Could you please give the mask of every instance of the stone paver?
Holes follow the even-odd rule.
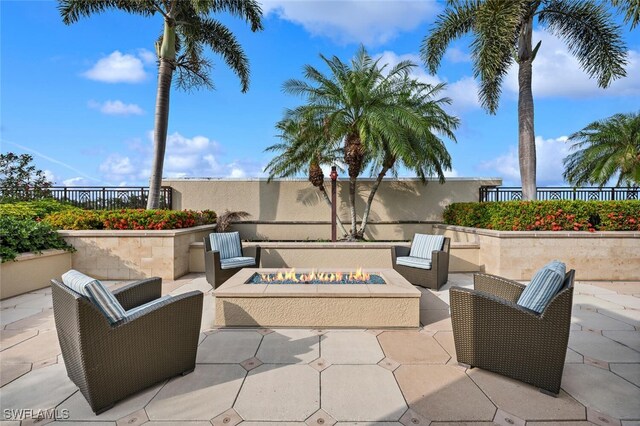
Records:
[[[600,330],[634,330],[633,326],[624,322],[611,318],[598,312],[582,309],[574,309],[572,313],[572,323],[580,325],[585,328],[588,328]]]
[[[568,344],[570,348],[583,355],[588,357],[593,358],[607,362],[640,362],[640,353],[635,351],[604,336],[587,331],[577,331],[571,333]]]
[[[32,364],[0,364],[0,386],[3,386],[7,384],[29,372],[32,368]]]
[[[0,301],[0,309],[4,310],[8,308],[12,308],[25,303],[36,300],[40,300],[44,298],[42,293],[34,292],[30,292],[32,293],[28,293],[20,295]]]
[[[598,313],[620,321],[632,325],[636,327],[640,327],[640,310],[618,309],[604,309],[602,310],[598,310]]]
[[[116,421],[144,408],[157,393],[161,388],[160,384],[130,396],[114,405],[114,407],[96,416],[80,391],[76,392],[72,396],[56,408],[59,410],[67,410],[69,414],[69,421],[88,421],[93,420]]]
[[[640,331],[613,331],[605,330],[602,334],[607,337],[633,349],[640,352]]]
[[[50,331],[46,332],[42,332],[20,344],[9,348],[1,352],[2,363],[33,363],[57,357],[61,352],[56,331]]]
[[[41,312],[43,309],[33,308],[11,308],[9,309],[4,309],[0,310],[0,326],[4,327],[5,326],[16,321],[23,319]]]
[[[450,359],[449,355],[432,336],[416,331],[388,331],[378,335],[378,339],[386,356],[402,364],[419,364],[423,363],[434,364],[444,364]]]
[[[455,366],[444,365],[404,365],[395,370],[395,375],[405,398],[413,410],[433,421],[490,421],[494,418],[496,407],[463,371]]]
[[[197,363],[236,363],[255,356],[257,350],[263,336],[257,332],[248,330],[246,331],[220,331],[206,337],[199,347],[197,357]]]
[[[598,297],[604,300],[624,306],[627,308],[640,309],[640,298],[631,295],[619,294],[608,294],[604,295],[598,295]]]
[[[0,330],[0,350],[4,350],[10,347],[20,343],[37,335],[39,331],[35,330]]]
[[[451,331],[452,329],[450,314],[448,309],[420,309],[420,321],[426,330],[427,329],[437,331]]]
[[[403,397],[391,372],[379,366],[365,365],[334,365],[322,372],[321,380],[322,398],[322,408],[338,421],[397,421],[408,408]]]
[[[257,421],[304,421],[320,408],[319,372],[306,365],[286,365],[265,364],[249,372],[234,406],[235,410],[246,420]]]
[[[561,391],[557,398],[553,398],[540,392],[537,388],[509,378],[478,368],[468,370],[468,375],[492,401],[496,406],[502,410],[526,421],[539,420],[586,420],[584,407],[566,393]]]
[[[584,361],[584,357],[573,350],[569,348],[568,347],[566,355],[565,362],[566,363],[583,363]]]
[[[376,337],[369,333],[362,331],[330,331],[323,335],[321,339],[321,357],[332,364],[375,364],[385,357]]]
[[[574,294],[573,301],[574,309],[580,308],[583,309],[590,309],[594,310],[599,309],[619,309],[623,308],[623,305],[602,299],[600,295],[596,296],[588,295]]]
[[[56,364],[51,366],[35,370],[21,377],[2,387],[2,398],[0,398],[0,408],[3,413],[5,409],[23,409],[44,410],[56,407],[61,402],[66,399],[78,389],[67,377],[65,366],[61,364]]]
[[[637,363],[633,364],[623,364],[613,363],[608,366],[612,372],[622,377],[632,383],[640,387],[640,364]]]
[[[566,364],[561,387],[581,403],[607,415],[620,419],[640,419],[640,388],[606,370],[584,364]]]
[[[264,363],[287,364],[306,364],[319,357],[320,336],[308,330],[296,329],[278,329],[271,333],[265,335],[259,348],[256,356]]]
[[[233,403],[245,377],[246,371],[240,365],[197,365],[196,369],[191,373],[185,376],[181,376],[171,379],[154,397],[145,408],[150,420],[210,420],[232,407]]]

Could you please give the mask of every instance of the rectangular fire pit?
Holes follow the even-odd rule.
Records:
[[[319,269],[314,276],[311,269],[302,269],[277,283],[272,282],[262,283],[265,279],[278,278],[278,273],[283,273],[282,269],[264,269],[244,268],[214,291],[215,301],[215,326],[238,327],[290,327],[323,328],[419,328],[419,306],[421,293],[393,269],[370,269],[362,272],[372,275],[367,283],[357,283],[349,278],[349,271]],[[342,274],[340,284],[312,283],[321,273],[331,275]]]

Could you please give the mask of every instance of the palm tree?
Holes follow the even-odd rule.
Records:
[[[146,17],[158,15],[163,17],[163,32],[156,44],[156,51],[159,62],[154,131],[154,152],[147,209],[159,208],[160,193],[168,125],[170,92],[174,70],[178,72],[176,81],[179,88],[188,89],[200,87],[213,88],[213,83],[209,75],[212,63],[203,55],[206,47],[221,55],[226,63],[240,79],[242,93],[247,92],[249,85],[249,67],[248,60],[240,44],[229,29],[210,15],[225,12],[245,20],[253,32],[262,30],[262,12],[259,3],[255,0],[59,0],[59,9],[64,23],[68,25],[76,22],[82,17],[86,17],[112,9],[116,9]]]
[[[443,143],[434,133],[441,133],[455,140],[453,133],[459,120],[446,114],[440,105],[450,102],[447,98],[436,100],[432,99],[444,86],[431,87],[410,78],[409,73],[416,65],[406,60],[387,71],[385,66],[380,66],[368,54],[362,46],[350,63],[345,63],[336,57],[329,59],[320,55],[332,74],[325,75],[310,65],[304,66],[305,76],[308,81],[290,79],[283,85],[286,93],[304,96],[306,103],[288,112],[284,118],[299,124],[306,134],[301,138],[309,143],[301,143],[302,151],[308,156],[317,151],[335,153],[340,149],[349,175],[349,198],[351,222],[350,238],[355,239],[363,238],[372,202],[381,181],[389,170],[395,171],[396,160],[425,175],[430,171],[450,168],[450,158]],[[381,168],[377,179],[368,198],[361,228],[357,225],[356,202],[357,179],[368,164]],[[302,168],[310,163],[299,161],[294,167]],[[273,150],[288,149],[286,144]],[[436,141],[440,146],[432,146]]]
[[[640,113],[630,113],[628,114],[617,114],[604,120],[596,121],[570,136],[568,141],[573,142],[571,149],[573,153],[566,157],[563,161],[565,168],[564,177],[572,186],[597,185],[601,188],[617,176],[616,186],[640,186]]]
[[[626,48],[621,36],[621,28],[617,26],[604,5],[593,0],[464,0],[449,0],[447,9],[437,18],[433,31],[423,39],[421,55],[430,72],[435,74],[448,45],[454,40],[470,33],[472,37],[471,45],[474,74],[480,81],[479,95],[482,106],[493,114],[497,111],[501,90],[501,84],[514,60],[518,66],[519,95],[518,104],[519,146],[519,159],[523,196],[527,200],[536,200],[536,163],[533,96],[532,91],[532,64],[540,47],[540,41],[533,48],[532,37],[534,20],[567,43],[570,52],[577,57],[582,67],[589,76],[596,78],[599,86],[605,88],[615,79],[625,76]],[[620,4],[628,0],[612,0]]]
[[[324,134],[317,129],[310,131],[312,123],[302,124],[289,117],[287,117],[277,123],[276,127],[279,131],[279,137],[284,141],[269,147],[264,151],[281,153],[275,157],[265,166],[265,171],[269,173],[268,183],[275,177],[289,177],[299,175],[307,166],[308,170],[308,179],[313,186],[317,188],[326,204],[331,208],[332,203],[324,185],[324,174],[321,166],[328,166],[336,164],[339,160],[339,151],[330,145],[323,142],[321,136]],[[336,221],[344,236],[349,235],[339,216],[337,214]]]
[[[610,0],[611,4],[618,9],[619,12],[624,14],[624,19],[625,23],[629,23],[633,30],[640,22],[640,2],[636,0]]]

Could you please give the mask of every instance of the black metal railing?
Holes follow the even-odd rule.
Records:
[[[0,188],[0,199],[8,198],[12,199],[29,200],[45,198],[52,198],[70,203],[82,208],[98,210],[103,209],[136,208],[146,208],[149,191],[149,187],[77,187],[54,186],[44,189],[40,189],[36,192],[29,189]],[[172,192],[171,187],[162,186],[160,197],[160,209],[172,209]]]
[[[605,187],[601,188],[593,187],[580,187],[576,188],[568,187],[539,187],[537,190],[537,200],[571,200],[594,201],[621,200],[636,200],[640,199],[640,188],[636,187],[627,188],[613,187]],[[479,202],[504,201],[517,201],[522,200],[522,188],[518,187],[481,186],[479,190]]]

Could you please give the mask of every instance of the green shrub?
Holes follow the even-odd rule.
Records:
[[[443,215],[445,223],[453,225],[499,230],[518,231],[623,231],[635,231],[640,230],[640,201],[511,201],[509,202],[462,203],[454,203],[446,207]]]
[[[30,219],[22,219],[10,216],[0,216],[0,256],[3,262],[15,259],[18,254],[28,252],[40,252],[46,249],[64,249],[73,252],[73,248],[64,241],[64,240],[50,225]]]
[[[64,203],[53,199],[42,199],[44,200],[28,201],[23,201],[7,203],[0,203],[0,217],[9,216],[27,219],[40,219],[49,214],[63,211],[74,210],[81,210],[68,203]]]
[[[90,211],[86,210],[71,210],[46,216],[43,221],[58,229],[72,230],[93,229],[132,230],[161,230],[187,228],[200,225],[215,223],[216,219],[216,213],[210,210],[198,211],[186,210],[182,211],[166,210],[122,209],[118,210]]]

